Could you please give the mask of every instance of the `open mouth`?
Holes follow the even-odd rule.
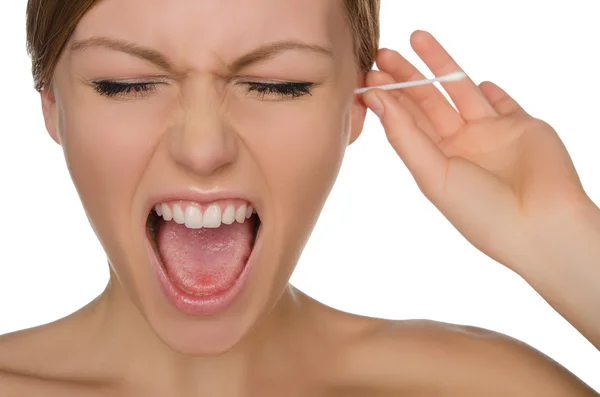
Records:
[[[213,297],[227,293],[238,280],[245,269],[249,258],[254,249],[261,225],[261,220],[256,212],[248,211],[247,216],[238,217],[232,222],[230,215],[225,222],[225,211],[221,222],[221,213],[207,215],[203,223],[209,226],[201,226],[194,217],[185,217],[190,213],[194,213],[195,207],[187,211],[183,210],[175,204],[175,212],[180,214],[174,218],[171,214],[161,213],[161,207],[153,209],[148,215],[146,224],[148,238],[161,269],[167,277],[171,289],[176,289],[180,293],[189,297]],[[169,208],[164,209],[168,212]]]

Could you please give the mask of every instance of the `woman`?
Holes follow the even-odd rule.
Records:
[[[112,278],[105,292],[86,308],[54,324],[4,337],[0,345],[1,384],[8,395],[172,395],[596,395],[567,371],[531,349],[492,332],[433,324],[393,322],[349,315],[323,306],[287,284],[288,280],[336,176],[346,147],[360,135],[367,106],[380,116],[392,146],[412,172],[422,191],[477,248],[522,275],[596,346],[600,346],[599,327],[594,318],[600,297],[592,295],[597,272],[600,212],[584,192],[556,133],[546,124],[530,117],[495,84],[476,86],[469,80],[445,85],[460,113],[456,112],[431,85],[406,92],[409,96],[377,91],[354,97],[353,89],[421,76],[397,53],[383,49],[376,57],[380,72],[370,71],[377,48],[377,1],[268,0],[233,2],[132,0],[72,1],[59,10],[49,2],[29,1],[28,36],[48,132],[64,150],[66,161],[91,223],[109,258]],[[436,76],[460,69],[426,32],[415,32],[412,44]],[[568,267],[574,257],[579,265],[565,277],[553,277]]]

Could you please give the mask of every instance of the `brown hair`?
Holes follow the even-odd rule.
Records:
[[[32,61],[32,71],[35,89],[39,92],[51,83],[54,70],[63,50],[79,21],[99,0],[28,0],[26,15],[26,25],[27,51]],[[380,0],[344,0],[346,6],[349,23],[353,33],[355,58],[359,69],[364,72],[371,70],[378,50],[380,30],[379,20]]]

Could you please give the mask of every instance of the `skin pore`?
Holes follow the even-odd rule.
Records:
[[[539,394],[557,389],[589,396],[575,378],[550,360],[527,347],[492,332],[424,322],[399,323],[350,315],[325,307],[288,285],[288,280],[334,182],[346,148],[360,134],[367,109],[351,92],[362,80],[354,59],[351,33],[345,21],[341,1],[304,0],[203,1],[171,0],[167,6],[160,0],[103,0],[81,20],[56,69],[52,88],[41,95],[47,130],[62,149],[70,172],[92,226],[107,253],[112,279],[102,295],[80,311],[58,322],[5,337],[0,346],[0,384],[30,395],[256,396],[279,395],[423,395],[442,392],[448,395],[472,395],[492,384],[501,394],[520,384]],[[257,246],[258,264],[241,296],[225,311],[209,318],[182,315],[164,299],[150,266],[144,239],[149,206],[155,197],[188,189],[206,192],[221,190],[242,193],[254,203],[262,221],[262,245]],[[106,90],[124,89],[113,82],[141,84],[124,93],[107,96]]]

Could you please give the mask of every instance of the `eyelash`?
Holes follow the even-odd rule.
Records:
[[[312,83],[293,82],[279,83],[265,83],[248,82],[240,84],[246,84],[248,92],[255,92],[262,95],[261,100],[268,94],[277,94],[284,98],[296,98],[305,95],[312,95],[311,92]]]
[[[289,98],[294,99],[306,95],[312,95],[311,90],[314,83],[302,82],[266,83],[252,82],[243,82],[238,84],[247,85],[247,92],[255,92],[261,95],[261,99],[270,94],[278,94],[282,99]],[[93,82],[95,91],[107,97],[114,97],[119,95],[130,96],[138,94],[142,96],[154,90],[159,83],[151,82],[147,82],[127,83],[105,80],[103,81],[97,81]]]

